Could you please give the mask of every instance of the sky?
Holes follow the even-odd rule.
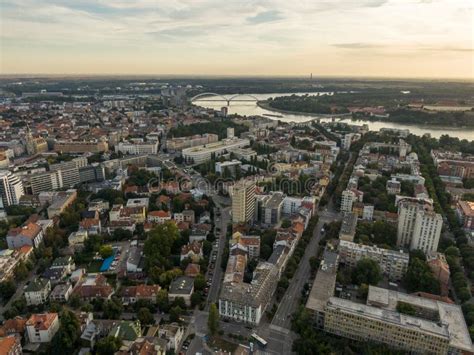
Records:
[[[299,76],[330,76],[451,78],[474,79],[474,0],[202,0],[0,0],[0,74],[128,74]]]

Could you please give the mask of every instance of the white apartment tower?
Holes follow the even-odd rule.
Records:
[[[234,185],[232,193],[232,218],[234,223],[249,222],[253,220],[255,214],[256,202],[255,192],[256,188],[256,182],[249,180],[242,180]]]
[[[441,215],[433,212],[432,204],[422,199],[407,199],[399,202],[398,207],[397,245],[403,247],[409,248],[410,250],[419,249],[426,253],[437,250],[439,240],[442,226],[442,219]]]
[[[417,249],[422,250],[426,254],[437,251],[437,249],[441,233],[443,223],[442,216],[437,213],[429,211],[418,211],[416,216],[413,237],[411,241],[410,249],[414,250]]]
[[[342,193],[341,198],[341,202],[340,211],[348,213],[352,212],[353,203],[356,201],[356,196],[354,192],[350,190],[344,190]]]
[[[10,171],[0,171],[0,208],[7,206],[19,204],[20,197],[24,195],[24,190],[23,185],[21,181],[18,177],[13,175]]]

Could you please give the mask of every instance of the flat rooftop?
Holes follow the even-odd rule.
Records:
[[[324,253],[323,260],[317,273],[306,304],[306,308],[313,311],[323,311],[325,308],[328,301],[334,294],[335,284],[336,284],[337,270],[338,254],[335,252],[326,250]]]
[[[468,329],[460,306],[404,293],[372,286],[370,286],[367,301],[368,307],[375,308],[379,308],[370,306],[371,304],[378,305],[385,311],[398,313],[396,309],[398,302],[402,302],[410,304],[414,306],[430,310],[439,314],[440,324],[447,327],[447,331],[450,338],[450,345],[463,350],[472,351],[472,344]],[[428,329],[439,329],[438,323],[431,321],[409,316],[400,315],[407,324],[415,319]],[[425,322],[430,324],[429,326]]]

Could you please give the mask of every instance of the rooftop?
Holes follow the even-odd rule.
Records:
[[[182,276],[177,278],[171,283],[169,291],[170,294],[181,294],[186,295],[191,294],[194,288],[194,280],[192,277]]]

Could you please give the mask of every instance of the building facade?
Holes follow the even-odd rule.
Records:
[[[234,185],[232,193],[232,219],[234,223],[241,223],[250,222],[254,219],[255,215],[256,201],[255,193],[256,189],[256,185],[254,181],[248,180],[242,180]]]

